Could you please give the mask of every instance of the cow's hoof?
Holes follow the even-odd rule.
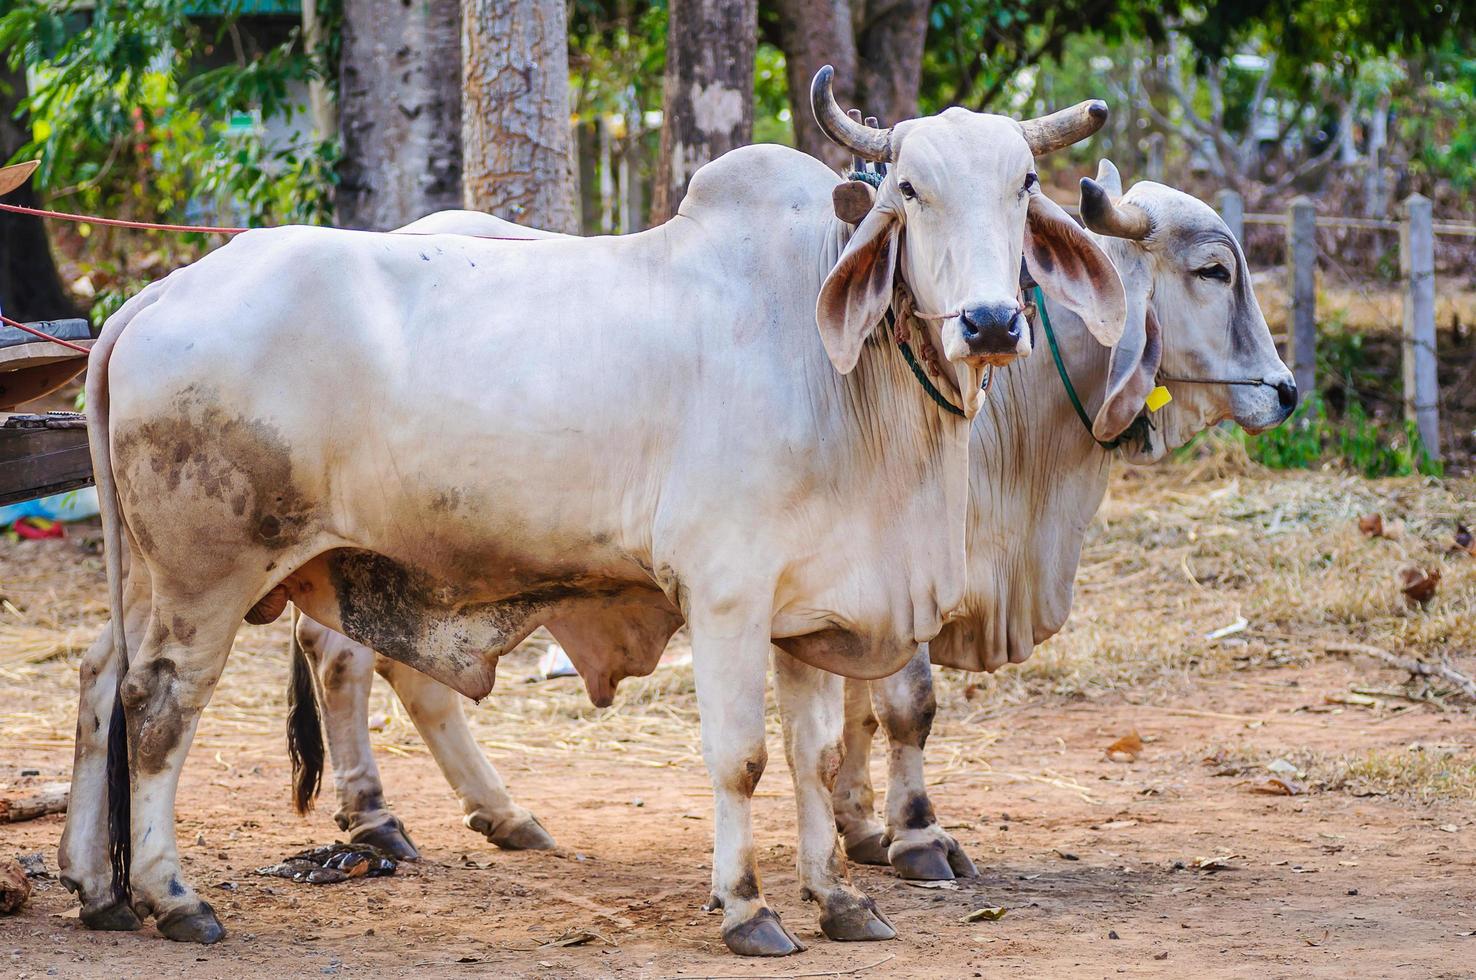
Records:
[[[224,938],[225,931],[208,902],[201,901],[193,911],[182,909],[172,910],[157,918],[156,927],[161,934],[173,941],[212,944]]]
[[[84,906],[79,915],[80,920],[87,929],[107,931],[134,931],[142,928],[142,921],[130,904],[125,901],[112,900],[108,904],[92,907]]]
[[[881,941],[895,939],[895,930],[880,912],[871,898],[843,893],[822,910],[820,925],[823,933],[832,940],[845,942],[858,941]]]
[[[948,861],[956,877],[961,878],[972,878],[977,877],[979,873],[976,867],[961,846],[956,844],[948,853]]]
[[[938,841],[929,841],[922,844],[904,845],[900,842],[893,844],[889,851],[889,862],[902,879],[928,881],[951,880],[955,878],[955,872],[950,862],[946,846]]]
[[[398,860],[409,861],[416,861],[420,859],[420,853],[409,837],[403,823],[396,817],[392,821],[364,831],[357,832],[351,836],[351,843],[373,846]]]
[[[883,832],[878,831],[854,843],[847,843],[845,848],[848,859],[853,862],[870,865],[884,866],[888,864],[888,848],[884,840]]]
[[[556,842],[536,818],[531,816],[527,821],[516,826],[510,832],[494,837],[489,836],[489,840],[501,849],[510,850],[552,850],[557,848]]]
[[[806,947],[784,928],[777,914],[767,908],[762,908],[755,916],[730,928],[723,929],[723,940],[732,952],[741,956],[785,956],[804,951]]]

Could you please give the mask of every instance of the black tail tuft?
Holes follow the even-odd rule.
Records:
[[[108,810],[108,825],[113,894],[119,903],[128,903],[130,896],[131,835],[131,794],[127,730],[120,690],[115,695],[109,726],[106,767]]]
[[[324,762],[324,743],[311,667],[294,630],[291,641],[291,668],[288,696],[287,742],[293,777],[293,802],[298,814],[305,814],[311,809],[320,789]]]

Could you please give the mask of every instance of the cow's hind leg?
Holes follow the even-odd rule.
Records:
[[[121,689],[127,722],[132,782],[132,887],[135,910],[142,915],[154,915],[159,932],[172,940],[211,943],[224,937],[224,930],[211,907],[183,880],[175,839],[175,800],[179,778],[201,712],[208,701],[226,661],[240,618],[234,597],[184,592],[189,600],[181,601],[162,596],[156,588],[142,647],[131,663]]]
[[[871,749],[878,724],[872,705],[870,687],[867,681],[847,678],[844,683],[845,718],[844,723],[844,753],[833,796],[837,828],[842,836],[848,859],[860,863],[884,866],[888,864],[885,826],[875,813],[873,788],[870,770]]]
[[[801,952],[805,947],[787,931],[763,897],[753,846],[751,800],[767,761],[764,721],[769,635],[768,616],[755,616],[745,621],[732,611],[722,615],[697,608],[690,613],[694,674],[700,714],[703,753],[713,786],[715,818],[711,897],[707,909],[723,909],[723,940],[738,955],[777,956]]]
[[[297,637],[302,651],[317,676],[325,730],[339,807],[333,819],[353,842],[376,846],[402,860],[417,860],[420,856],[402,822],[387,807],[380,775],[369,738],[367,711],[376,657],[375,652],[304,615],[297,622]]]
[[[484,756],[471,733],[459,695],[446,686],[401,663],[380,656],[376,668],[392,686],[446,778],[461,801],[467,827],[485,836],[490,842],[505,850],[544,850],[556,848],[556,843],[533,814],[513,801],[497,771]]]
[[[80,664],[80,694],[70,801],[58,856],[62,884],[81,899],[80,919],[87,928],[106,930],[134,930],[142,925],[122,889],[113,887],[108,841],[109,795],[107,767],[107,745],[117,681],[111,623],[106,623]]]
[[[843,682],[839,676],[805,665],[782,651],[774,653],[778,698],[788,760],[794,782],[799,825],[798,870],[803,898],[821,906],[821,930],[831,939],[842,941],[894,939],[896,933],[869,897],[852,885],[837,835],[832,796],[841,762],[844,723]]]
[[[889,782],[886,801],[888,861],[901,877],[914,880],[949,880],[956,876],[973,877],[978,872],[957,841],[940,827],[924,781],[924,748],[936,710],[928,651],[924,645],[909,663],[898,673],[870,682],[872,699],[889,747]]]
[[[63,884],[81,899],[80,919],[87,928],[107,930],[133,930],[142,925],[128,900],[124,881],[114,882],[109,850],[110,787],[107,766],[109,737],[118,682],[112,632],[115,620],[105,624],[79,666],[80,694],[70,804],[57,858]],[[128,650],[139,649],[149,617],[150,591],[145,577],[126,576],[124,602]],[[123,790],[129,775],[122,770],[118,792]]]

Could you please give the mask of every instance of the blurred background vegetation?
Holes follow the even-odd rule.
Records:
[[[752,140],[804,144],[790,90],[796,20],[838,10],[855,24],[860,71],[875,57],[865,33],[910,7],[922,36],[917,63],[872,65],[875,71],[914,73],[915,112],[932,113],[954,104],[1024,117],[1094,96],[1109,100],[1114,114],[1099,138],[1043,163],[1059,200],[1072,201],[1075,179],[1108,155],[1129,179],[1165,180],[1211,201],[1221,187],[1238,190],[1250,211],[1280,211],[1294,194],[1312,194],[1323,213],[1391,218],[1412,191],[1431,197],[1439,220],[1476,218],[1476,14],[1453,2],[1388,3],[1377,0],[910,0],[762,0],[753,19]],[[0,104],[9,134],[1,148],[10,159],[39,159],[38,198],[51,208],[150,220],[251,225],[335,222],[335,192],[347,161],[338,127],[313,117],[313,91],[336,99],[346,0],[0,0]],[[670,11],[663,0],[568,0],[565,6],[572,155],[579,228],[588,233],[636,231],[649,224],[658,166]],[[1251,453],[1271,465],[1316,465],[1332,455],[1365,473],[1407,472],[1419,462],[1398,415],[1398,352],[1377,336],[1379,296],[1397,274],[1397,239],[1388,233],[1339,231],[1325,238],[1323,278],[1352,299],[1319,305],[1326,315],[1325,389],[1303,409],[1303,424],[1251,442]],[[215,244],[204,237],[48,224],[67,300],[100,323],[128,294]],[[1442,285],[1441,326],[1458,358],[1471,359],[1472,240],[1442,239],[1436,262]],[[1253,266],[1273,284],[1285,257],[1281,231],[1254,227],[1244,243]],[[1476,388],[1469,369],[1460,391]]]

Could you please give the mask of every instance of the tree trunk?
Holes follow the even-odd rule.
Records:
[[[885,127],[917,115],[922,62],[928,24],[929,3],[924,0],[869,0],[855,42],[858,63],[857,106],[866,115],[876,116]]]
[[[76,306],[63,287],[50,250],[43,218],[0,212],[0,309],[5,315],[22,322],[73,317],[80,315]],[[13,71],[0,60],[0,163],[5,162],[30,139],[28,118],[24,115],[17,117],[19,102],[27,96],[25,70]],[[42,204],[29,182],[5,197],[5,203],[34,208]]]
[[[564,0],[463,0],[462,64],[463,80],[464,199],[466,207],[490,212],[525,225],[574,234],[579,233],[570,151],[568,63]]]
[[[756,0],[670,0],[664,92],[664,118],[650,221],[658,224],[675,214],[694,171],[728,150],[751,142],[752,132],[754,68],[757,39]]]
[[[392,229],[434,211],[461,206],[461,131],[460,0],[416,0],[412,3],[381,3],[376,0],[344,0],[341,43],[339,104],[343,150],[335,206],[337,222],[344,227],[377,230]]]
[[[816,72],[827,63],[836,68],[833,84],[837,99],[843,107],[861,106],[854,99],[858,87],[857,54],[850,0],[776,0],[779,45],[785,53],[787,82],[796,147],[837,169],[849,165],[850,154],[826,138],[816,123],[809,99],[810,85]]]

